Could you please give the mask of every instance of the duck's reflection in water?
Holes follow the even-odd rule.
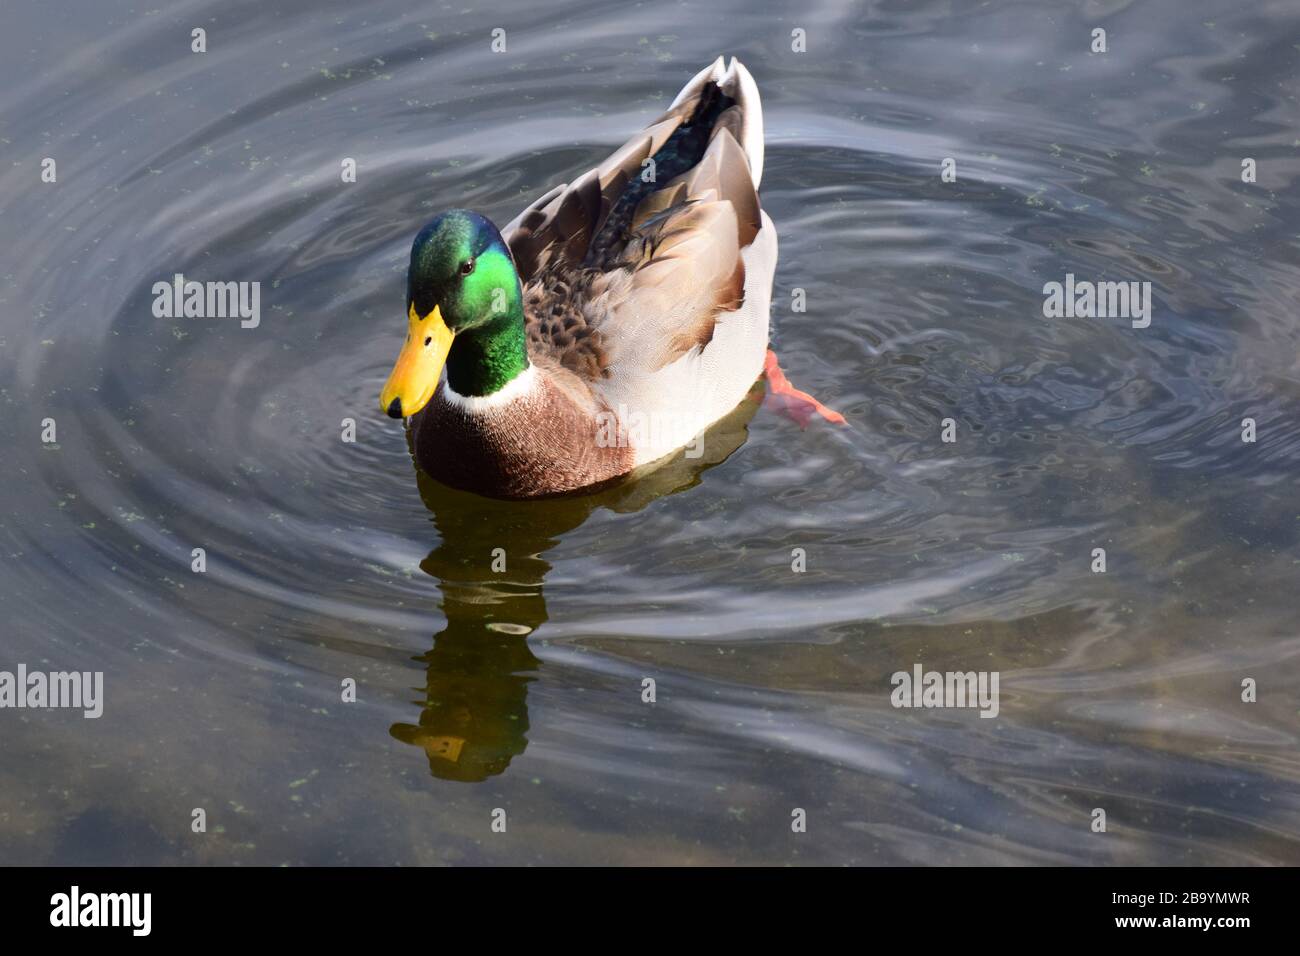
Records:
[[[432,514],[441,541],[420,565],[438,583],[446,626],[434,636],[431,650],[417,659],[426,669],[418,724],[394,723],[391,736],[425,750],[434,777],[474,783],[501,774],[526,747],[529,724],[527,705],[528,685],[538,679],[542,664],[529,649],[528,637],[548,619],[542,584],[551,566],[542,556],[600,507],[623,513],[639,510],[656,499],[698,484],[705,470],[723,461],[744,442],[748,425],[762,396],[761,382],[732,414],[708,430],[697,459],[680,454],[657,469],[592,494],[527,502],[500,502],[449,489],[417,473],[421,496]]]

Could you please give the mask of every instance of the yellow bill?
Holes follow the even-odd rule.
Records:
[[[452,736],[430,736],[424,737],[421,742],[424,748],[431,756],[438,757],[454,762],[458,762],[466,739]]]
[[[425,317],[419,317],[412,303],[408,316],[409,323],[407,340],[381,393],[380,400],[381,409],[393,418],[409,417],[420,411],[433,396],[455,334],[447,327],[437,306]]]

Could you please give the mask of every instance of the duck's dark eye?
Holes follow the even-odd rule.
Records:
[[[475,267],[476,263],[474,258],[471,258],[461,264],[459,271],[461,276],[467,276],[473,272]]]

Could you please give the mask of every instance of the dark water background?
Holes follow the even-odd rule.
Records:
[[[1300,207],[1300,8],[1290,2],[690,3],[129,3],[8,3],[0,46],[0,665],[105,671],[105,715],[0,710],[0,863],[1300,863],[1297,588],[1300,451]],[[848,427],[799,426],[752,403],[709,435],[705,467],[684,464],[592,499],[502,506],[416,482],[400,426],[380,416],[376,397],[402,337],[405,258],[416,229],[442,207],[471,206],[504,223],[533,196],[597,163],[719,52],[742,57],[762,90],[768,135],[763,201],[781,233],[772,336],[791,381],[847,414]],[[1001,715],[893,709],[888,675],[919,662],[929,669],[1000,671]],[[1044,319],[1041,288],[1066,276],[1153,283],[1154,321]],[[262,282],[262,321],[153,318],[151,285],[179,272],[198,280]],[[1109,53],[1089,55],[1092,27],[1108,29]],[[208,30],[208,53],[190,53],[192,27]],[[1092,548],[1107,549],[1108,573],[1090,573]],[[58,183],[39,182],[44,156],[57,159]],[[1240,182],[1242,157],[1258,161],[1258,183]],[[207,574],[191,573],[191,548],[207,549]],[[489,52],[492,28],[507,30],[507,54]],[[492,809],[508,811],[508,833],[489,832]],[[959,423],[956,444],[938,440],[943,417]],[[358,182],[340,182],[342,158],[358,160]],[[942,158],[957,159],[958,182],[939,181]],[[808,811],[808,833],[791,833],[792,808]],[[1240,701],[1244,677],[1259,681],[1258,703]],[[43,418],[57,420],[57,445],[41,444]],[[359,702],[340,702],[343,678],[358,681]],[[1106,809],[1109,833],[1090,832],[1094,807]],[[807,550],[808,572],[791,573],[791,549]],[[340,441],[342,418],[357,420],[357,443]],[[1241,442],[1242,418],[1257,420],[1258,442]],[[190,831],[194,807],[208,812],[208,833]],[[645,676],[657,679],[658,703],[641,702]],[[808,52],[790,51],[793,28],[807,30]],[[806,289],[807,312],[790,311],[793,288]]]

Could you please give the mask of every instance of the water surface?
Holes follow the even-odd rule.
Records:
[[[1296,481],[1300,456],[1297,9],[1287,2],[851,3],[506,4],[117,2],[11,5],[0,45],[0,434],[6,459],[0,501],[0,665],[105,671],[106,714],[0,711],[0,860],[10,863],[872,863],[1300,863]],[[781,232],[772,339],[791,380],[848,416],[848,426],[799,425],[752,400],[707,436],[707,455],[596,496],[505,506],[417,480],[401,426],[379,415],[376,397],[403,335],[404,269],[412,235],[441,208],[469,205],[504,223],[534,196],[598,163],[718,53],[740,56],[759,82],[768,130],[763,202]],[[1001,674],[1001,712],[894,709],[889,675],[915,665]],[[1042,287],[1066,277],[1152,282],[1153,322],[1044,318]],[[261,321],[154,318],[151,286],[179,272],[199,280],[262,282]],[[1089,53],[1094,26],[1108,30],[1109,53]],[[189,51],[194,26],[208,30],[208,53]],[[57,159],[57,183],[39,181],[45,156]],[[207,810],[208,833],[190,831],[193,808]],[[1242,158],[1257,160],[1258,182],[1241,182]],[[807,810],[807,833],[791,833],[792,809]],[[1091,832],[1092,809],[1106,809],[1108,833]],[[1242,679],[1258,681],[1258,702],[1241,702]],[[57,421],[57,443],[41,443],[42,419]],[[495,27],[506,29],[507,53],[489,51]],[[792,29],[807,30],[807,53],[791,51]],[[342,159],[357,160],[357,182],[341,182]],[[206,549],[207,573],[191,572],[193,548]],[[1091,572],[1093,549],[1107,550],[1107,573]]]

